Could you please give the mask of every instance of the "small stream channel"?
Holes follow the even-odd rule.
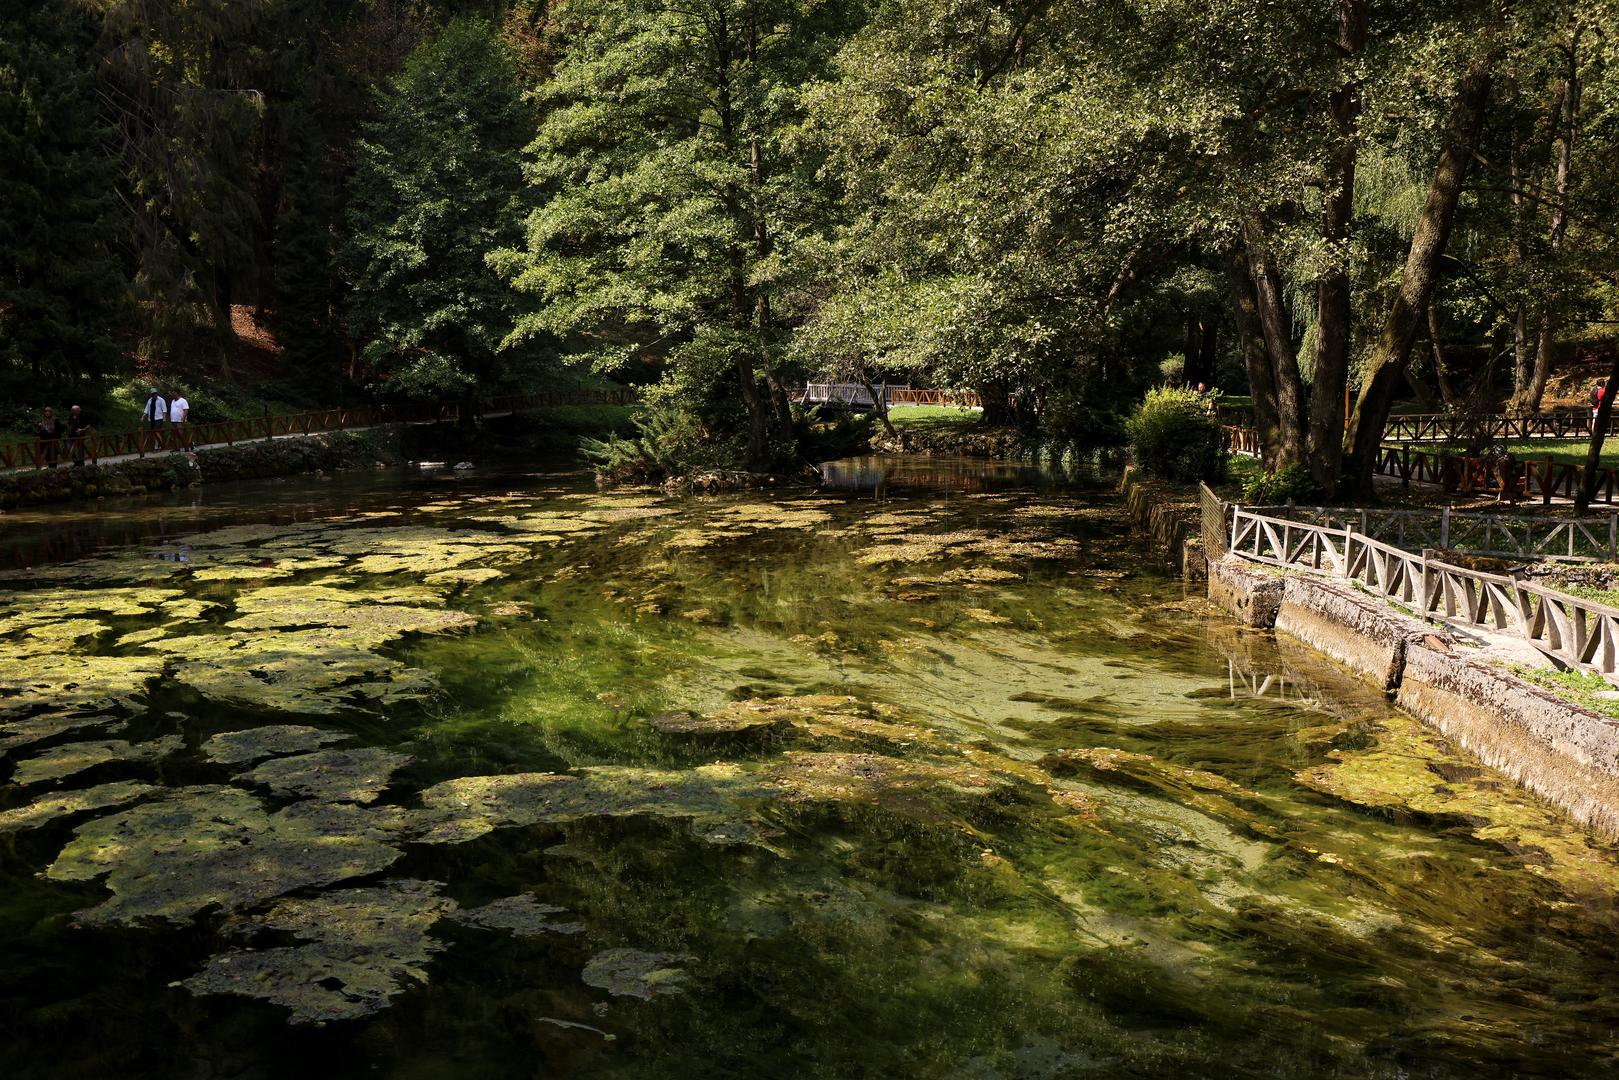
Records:
[[[1349,1077],[1610,1076],[1619,1064],[1619,855],[1392,709],[1378,694],[1317,657],[1224,621],[1168,574],[1103,480],[968,463],[863,459],[827,466],[824,488],[685,501],[643,491],[598,492],[580,475],[351,475],[328,481],[209,489],[109,516],[7,515],[0,576],[0,1048],[10,1077],[380,1075],[406,1077]]]

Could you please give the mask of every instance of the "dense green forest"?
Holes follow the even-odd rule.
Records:
[[[1619,314],[1619,3],[1614,0],[1056,0],[531,0],[433,3],[404,0],[12,0],[0,15],[0,396],[16,411],[158,377],[226,396],[252,374],[294,401],[485,395],[591,376],[648,385],[646,430],[668,458],[767,466],[792,458],[805,429],[787,391],[811,376],[976,389],[988,421],[1037,425],[1053,435],[1111,442],[1146,386],[1178,379],[1250,395],[1270,465],[1305,465],[1321,486],[1369,484],[1370,458],[1394,400],[1539,408],[1555,373],[1601,352]]]

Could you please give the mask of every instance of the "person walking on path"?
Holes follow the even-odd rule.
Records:
[[[1595,420],[1602,401],[1606,393],[1605,381],[1599,379],[1592,388],[1590,396],[1593,422]]]
[[[52,407],[46,405],[42,412],[42,417],[37,427],[37,436],[40,447],[40,462],[50,469],[55,469],[62,455],[62,441],[67,433],[66,425],[56,416]]]
[[[161,438],[163,427],[168,417],[167,403],[154,386],[149,389],[149,395],[143,408],[142,418],[152,438],[151,443],[154,448]]]
[[[72,405],[67,425],[68,448],[75,467],[82,467],[85,461],[87,440],[90,432],[90,422],[79,405]]]
[[[189,404],[182,391],[176,389],[173,393],[168,408],[168,413],[171,437],[171,444],[176,453],[183,448],[189,448],[188,424]]]

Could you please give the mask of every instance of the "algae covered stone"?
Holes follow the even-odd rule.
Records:
[[[394,863],[401,851],[392,842],[398,830],[387,817],[348,804],[296,804],[271,814],[260,799],[240,789],[216,785],[170,789],[164,797],[82,824],[44,874],[53,881],[83,882],[102,879],[112,895],[99,905],[77,913],[85,924],[137,924],[150,919],[182,923],[212,905],[236,911],[297,889],[329,884],[379,871]]]
[[[373,802],[388,784],[393,773],[413,760],[409,755],[374,747],[349,749],[327,749],[295,756],[275,758],[242,775],[242,780],[265,786],[279,794],[289,794],[329,801],[361,803]]]
[[[497,828],[572,821],[596,817],[654,816],[689,820],[697,836],[715,843],[761,843],[761,832],[748,821],[750,803],[779,794],[779,789],[756,774],[733,764],[717,763],[684,770],[667,770],[621,766],[601,766],[584,769],[579,775],[536,773],[460,778],[435,785],[421,793],[423,809],[417,813],[418,839],[429,843],[454,843],[473,839]]]
[[[115,762],[151,762],[167,756],[180,748],[184,741],[176,735],[133,744],[123,740],[104,740],[69,743],[54,747],[18,762],[12,777],[13,782],[22,785],[65,778],[100,765]]]
[[[216,734],[202,744],[204,757],[219,764],[243,764],[267,757],[312,751],[334,742],[341,742],[351,737],[345,733],[303,725],[276,724]]]
[[[555,921],[552,916],[565,913],[566,908],[541,902],[531,894],[520,894],[495,900],[479,907],[460,909],[451,916],[455,921],[485,929],[502,931],[521,937],[541,936],[547,934],[576,934],[585,930],[583,923]]]
[[[20,807],[0,812],[0,833],[20,831],[36,828],[62,817],[121,805],[167,790],[150,784],[133,781],[120,781],[82,790],[50,795]]]

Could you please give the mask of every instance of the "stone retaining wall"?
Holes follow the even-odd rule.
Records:
[[[1351,587],[1293,573],[1287,576],[1275,623],[1276,631],[1299,640],[1362,675],[1388,691],[1398,686],[1408,645],[1434,632],[1424,623],[1391,610],[1386,604],[1360,593]]]
[[[1283,574],[1229,555],[1224,561],[1209,563],[1209,600],[1246,625],[1274,629],[1368,678],[1406,711],[1528,789],[1609,837],[1619,838],[1619,721],[1576,705],[1512,673],[1457,652],[1447,630],[1395,611],[1386,603],[1342,583],[1302,573]]]
[[[1234,617],[1245,626],[1267,629],[1274,627],[1283,595],[1285,579],[1279,572],[1271,572],[1233,558],[1209,562],[1207,572],[1207,594],[1210,601]]]
[[[0,509],[89,499],[126,497],[173,490],[195,484],[293,475],[372,465],[379,461],[393,463],[398,461],[399,429],[380,428],[363,431],[334,432],[291,438],[247,441],[231,446],[210,447],[191,453],[155,453],[144,458],[100,466],[70,466],[0,475]]]
[[[1395,703],[1523,786],[1564,809],[1579,821],[1619,837],[1619,722],[1574,704],[1508,672],[1426,644],[1409,647]]]
[[[1194,562],[1206,565],[1206,558],[1198,559],[1188,556],[1185,550],[1189,542],[1201,537],[1201,512],[1194,495],[1190,496],[1180,487],[1142,477],[1133,466],[1126,466],[1119,487],[1134,524],[1168,549],[1190,581],[1199,581],[1202,577],[1202,565],[1189,569]]]

